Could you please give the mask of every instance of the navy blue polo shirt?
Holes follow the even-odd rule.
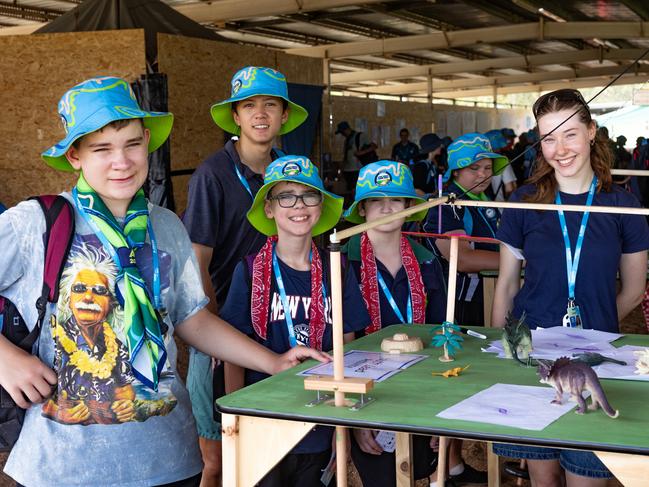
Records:
[[[445,319],[447,295],[444,271],[437,257],[431,252],[413,240],[409,239],[419,265],[426,294],[427,301],[426,310],[426,324],[441,324]],[[410,296],[410,289],[407,274],[403,265],[394,278],[380,260],[376,259],[377,267],[404,318],[407,318],[407,303]],[[360,236],[356,235],[350,239],[343,249],[347,256],[349,266],[353,269],[356,279],[360,283],[360,268],[361,264],[360,247]],[[383,291],[379,288],[379,301],[381,313],[381,328],[394,324],[401,323]],[[364,336],[364,330],[356,335],[357,337]]]
[[[393,146],[392,153],[392,160],[408,164],[409,162],[414,160],[418,158],[420,152],[419,147],[415,143],[408,141],[405,145],[399,142]]]
[[[568,295],[565,246],[558,215],[555,211],[536,211],[517,209],[505,209],[497,235],[499,240],[522,251],[526,261],[524,285],[514,298],[513,314],[518,317],[525,311],[530,327],[559,326],[566,311]],[[580,309],[584,328],[618,332],[618,318],[616,304],[616,278],[621,254],[639,252],[649,248],[649,229],[644,216],[632,215],[591,213],[586,228],[576,280],[575,297]],[[631,193],[613,185],[611,192],[599,192],[594,197],[593,206],[639,207],[639,203]],[[583,212],[564,212],[573,255]],[[560,192],[562,204],[586,205],[587,193],[574,195]],[[521,201],[523,196],[534,191],[534,186],[526,185],[514,192],[509,201]]]
[[[251,276],[248,264],[244,261],[239,263],[236,267],[226,302],[220,312],[220,316],[243,333],[253,338],[266,347],[279,354],[286,352],[290,349],[287,326],[282,303],[275,279],[272,279],[270,299],[269,320],[266,340],[262,339],[255,333],[251,322],[250,305]],[[309,346],[309,322],[308,315],[311,296],[311,271],[296,271],[277,258],[286,292],[295,334],[298,344]],[[368,326],[370,321],[369,316],[364,306],[358,305],[363,302],[354,272],[347,272],[344,277],[343,290],[343,333],[355,332]],[[315,453],[324,451],[331,447],[332,427],[317,427],[293,449],[291,453]],[[333,350],[331,295],[328,258],[323,257],[323,267],[325,286],[325,327],[322,349],[328,351]],[[245,377],[245,385],[251,385],[269,376],[258,371],[246,370]]]
[[[441,209],[442,218],[441,233],[456,231],[462,231],[471,236],[495,238],[500,214],[496,209],[488,208],[466,207],[443,205]],[[483,302],[482,281],[476,273],[467,274],[459,272],[457,282],[457,299],[461,301],[474,302]],[[439,211],[438,207],[433,207],[429,211],[424,221],[423,228],[425,232],[438,233]],[[472,247],[478,250],[499,251],[499,245],[479,242],[474,242]],[[459,199],[471,199],[467,196],[461,196],[465,191],[451,181],[447,193],[455,193]],[[428,238],[425,243],[436,255],[442,256],[435,244],[435,239]],[[448,264],[445,260],[445,270],[449,269]]]
[[[254,197],[263,184],[263,175],[254,172],[241,161],[233,141],[229,140],[222,149],[210,156],[197,167],[189,182],[188,203],[183,217],[183,221],[192,242],[214,248],[209,268],[218,306],[222,306],[225,301],[235,266],[244,256],[258,252],[265,242],[266,237],[253,228],[245,216],[251,206],[253,199],[237,176],[235,164],[248,184]],[[270,156],[275,160],[280,155],[273,150]]]

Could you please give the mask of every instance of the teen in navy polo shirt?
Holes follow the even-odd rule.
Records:
[[[247,219],[260,233],[270,236],[260,251],[253,257],[247,258],[236,267],[228,297],[220,315],[228,318],[233,326],[272,350],[289,350],[300,343],[318,350],[333,349],[331,302],[331,285],[329,277],[328,253],[315,246],[312,236],[322,234],[336,225],[342,212],[343,198],[325,191],[317,169],[307,157],[285,156],[271,163],[266,170],[264,185],[257,193]],[[258,485],[265,487],[321,486],[320,477],[330,458],[333,427],[315,427]],[[354,273],[347,272],[343,289],[343,314],[345,341],[353,340],[354,332],[364,329],[370,321],[364,308],[358,305],[362,300]],[[229,393],[239,387],[229,388],[231,384],[243,385],[243,369],[226,363],[226,382]],[[268,376],[246,370],[245,386]]]
[[[390,325],[405,323],[440,323],[445,319],[446,291],[442,268],[434,254],[422,246],[402,235],[401,230],[406,218],[376,227],[351,238],[344,248],[350,267],[360,283],[362,296],[370,315],[371,323],[360,334],[372,333]],[[352,223],[369,222],[404,209],[410,205],[426,201],[415,193],[411,171],[406,165],[396,162],[383,160],[367,165],[360,170],[355,192],[355,200],[345,214],[345,218]],[[396,485],[395,452],[386,452],[375,439],[379,432],[375,430],[354,429],[352,437],[352,458],[365,486],[387,487]],[[426,478],[435,470],[436,453],[430,446],[431,437],[413,435],[415,479]],[[409,217],[407,221],[419,221],[425,217],[426,209]]]
[[[645,217],[619,214],[537,211],[517,209],[506,209],[496,236],[505,244],[500,253],[500,271],[495,293],[492,321],[495,326],[504,326],[506,313],[511,310],[517,318],[525,311],[529,325],[544,327],[579,324],[584,328],[618,332],[618,324],[642,299],[646,276],[649,231]],[[565,89],[546,94],[537,100],[533,108],[542,142],[540,155],[529,185],[523,186],[513,194],[513,201],[602,206],[639,207],[636,197],[611,183],[610,165],[612,156],[605,140],[596,138],[596,127],[585,101],[577,90]],[[520,458],[527,458],[532,481],[545,485],[562,483],[564,474],[568,485],[605,485],[605,479],[612,475],[593,453],[553,449],[497,445],[498,454]],[[522,258],[526,261],[524,286],[519,289]],[[616,292],[616,276],[619,270],[621,290]],[[583,238],[577,237],[584,229]]]
[[[197,258],[206,295],[210,300],[208,307],[214,314],[224,304],[236,264],[246,255],[258,251],[265,241],[264,237],[251,226],[245,217],[255,195],[263,183],[263,174],[266,166],[282,154],[272,148],[275,137],[292,131],[307,119],[307,111],[289,100],[286,79],[282,74],[270,68],[249,66],[236,72],[231,81],[231,97],[211,106],[211,115],[216,124],[227,133],[238,135],[238,139],[229,140],[224,148],[207,158],[196,170],[189,183],[188,203],[183,222],[189,234]],[[214,408],[214,399],[223,393],[223,366],[214,369],[211,358],[191,348],[187,384],[197,425],[204,464],[202,487],[220,486],[221,460],[221,429]]]
[[[491,174],[500,174],[508,164],[507,158],[491,151],[491,147],[488,137],[478,133],[468,133],[457,138],[448,148],[448,168],[444,175],[444,182],[448,182],[447,192],[456,194],[459,199],[489,200],[484,191],[490,186]],[[482,280],[477,273],[484,270],[498,270],[498,245],[477,242],[459,241],[458,267],[456,320],[463,326],[484,326],[484,321]],[[495,238],[499,214],[494,208],[456,207],[444,205],[441,211],[441,233],[450,234],[464,234],[472,236]],[[426,232],[439,233],[439,210],[435,207],[429,211],[423,226]],[[448,261],[450,253],[450,240],[436,240],[428,239],[427,243],[431,249],[440,254]]]

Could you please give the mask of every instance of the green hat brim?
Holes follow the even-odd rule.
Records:
[[[278,135],[283,135],[290,132],[302,124],[308,118],[308,111],[301,106],[283,97],[276,94],[268,93],[259,93],[257,94],[238,97],[236,96],[213,105],[210,110],[212,118],[217,125],[226,132],[236,135],[240,135],[240,128],[235,122],[232,113],[232,103],[240,101],[256,96],[270,96],[283,99],[288,103],[289,109],[289,114],[286,122],[282,124]]]
[[[322,193],[324,197],[322,205],[321,215],[318,221],[314,226],[312,230],[312,236],[317,236],[327,231],[336,226],[339,221],[342,214],[344,201],[343,198],[316,187],[301,180],[287,178],[280,181],[275,181],[268,183],[261,187],[257,193],[250,209],[247,213],[247,217],[253,227],[266,236],[270,236],[277,235],[277,228],[275,220],[271,219],[266,216],[264,207],[267,195],[273,186],[281,182],[293,182],[310,187]]]
[[[373,191],[365,194],[360,200],[355,200],[349,208],[345,212],[343,216],[347,221],[358,224],[365,223],[366,219],[358,213],[358,205],[361,201],[372,198],[407,198],[414,201],[418,204],[425,202],[427,200],[418,196],[405,195],[396,193],[392,193],[384,191]],[[429,209],[425,209],[411,215],[405,220],[408,222],[415,222],[423,220],[426,216]]]
[[[115,112],[112,108],[105,108],[100,110],[90,118],[84,121],[83,125],[68,133],[64,139],[40,155],[44,161],[51,167],[57,170],[68,172],[76,171],[66,158],[65,154],[75,141],[84,136],[94,132],[117,120],[142,119],[144,127],[150,130],[150,138],[147,151],[150,153],[158,149],[167,139],[171,132],[173,124],[173,114],[166,112],[141,112],[140,116],[131,116],[124,114],[120,116],[114,116]]]

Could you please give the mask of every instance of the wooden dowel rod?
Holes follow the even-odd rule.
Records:
[[[440,435],[439,439],[438,448],[439,448],[438,455],[437,474],[436,485],[441,486],[445,486],[446,474],[447,454],[448,442],[448,438]]]
[[[599,206],[545,204],[535,203],[520,203],[493,201],[461,200],[454,200],[453,205],[467,207],[465,206],[496,208],[509,208],[535,210],[543,210],[556,211],[560,208],[564,211],[575,211],[582,212],[589,211],[593,213],[632,214],[637,215],[649,215],[649,208],[621,207]]]
[[[458,248],[459,240],[457,236],[452,236],[450,246],[449,265],[448,288],[446,319],[449,323],[454,323],[454,312],[456,288],[457,274],[458,252]]]
[[[649,176],[649,170],[645,170],[621,169],[612,169],[611,172],[612,175],[620,175],[641,176]]]
[[[337,426],[335,430],[336,440],[336,483],[337,487],[348,487],[347,476],[347,452],[346,429],[345,427]]]
[[[344,353],[343,330],[342,279],[340,249],[339,244],[333,244],[330,253],[331,279],[332,314],[333,322],[332,332],[333,334],[333,353],[334,379],[340,382],[344,377]],[[335,407],[341,407],[345,406],[345,396],[343,391],[335,391]]]
[[[373,221],[360,224],[338,232],[334,231],[330,236],[330,242],[339,242],[354,235],[359,234],[369,229],[406,217],[423,210],[445,203],[449,198],[445,196],[440,198],[431,199],[427,201],[405,209],[396,213],[391,214]]]

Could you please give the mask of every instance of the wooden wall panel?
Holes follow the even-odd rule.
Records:
[[[0,200],[7,205],[12,205],[33,194],[57,193],[69,187],[75,180],[75,176],[58,172],[46,166],[39,154],[65,136],[57,112],[58,101],[68,88],[92,76],[113,75],[133,81],[145,72],[144,30],[113,31],[30,35],[26,36],[0,36],[0,106],[2,110],[0,121]]]
[[[239,69],[248,65],[267,66],[280,70],[289,82],[322,85],[322,66],[320,60],[288,55],[279,51],[230,43],[159,34],[158,39],[159,71],[168,75],[169,89],[169,109],[176,116],[171,141],[172,170],[194,168],[208,156],[224,145],[224,133],[212,121],[209,111],[211,104],[229,97],[231,76]],[[178,211],[186,207],[187,178],[173,177],[174,195]]]

